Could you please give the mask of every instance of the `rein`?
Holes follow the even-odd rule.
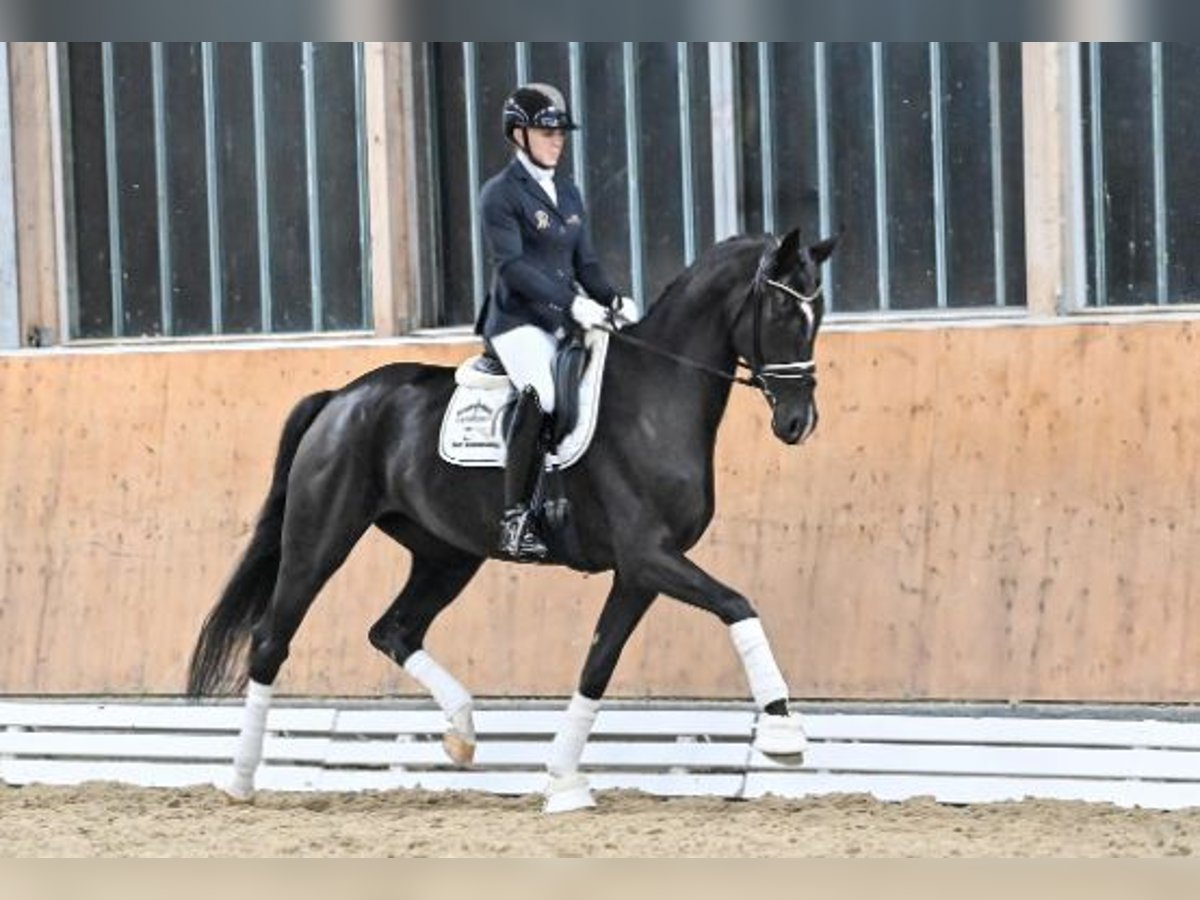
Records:
[[[730,382],[757,388],[759,384],[752,378],[745,377],[716,368],[662,348],[615,328],[600,326],[600,329],[613,338],[654,355],[670,360],[676,363]],[[738,366],[746,366],[740,360]]]
[[[761,336],[762,303],[757,301],[754,306],[754,358],[748,363],[739,359],[736,367],[748,369],[751,374],[747,377],[719,369],[664,349],[613,327],[599,327],[613,338],[649,353],[732,383],[759,389],[773,399],[773,395],[766,382],[767,378],[793,379],[815,383],[815,362],[811,360],[788,363],[761,363]],[[822,293],[823,285],[817,287],[812,295],[806,295],[782,283],[768,279],[763,282],[790,295],[799,300],[809,322],[810,336],[813,322],[810,306]],[[751,285],[735,319],[739,319],[747,303],[753,298],[760,297],[756,283]]]

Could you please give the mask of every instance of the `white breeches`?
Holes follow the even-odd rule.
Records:
[[[553,336],[535,325],[525,325],[491,338],[491,344],[504,366],[510,379],[519,392],[530,386],[536,390],[542,410],[546,413],[552,413],[555,407],[554,385],[551,371],[557,343]]]

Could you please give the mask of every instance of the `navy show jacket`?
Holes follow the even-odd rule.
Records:
[[[494,267],[491,288],[476,323],[476,331],[487,339],[522,325],[534,324],[552,333],[572,321],[568,310],[576,294],[576,281],[590,297],[605,305],[613,305],[618,295],[600,265],[589,236],[581,195],[575,184],[565,175],[556,174],[554,181],[558,201],[557,207],[517,158],[485,184],[480,195],[481,220]]]

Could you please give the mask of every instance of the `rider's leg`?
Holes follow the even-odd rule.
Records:
[[[549,552],[537,531],[532,501],[545,454],[544,430],[543,425],[545,416],[534,388],[526,387],[520,394],[513,412],[507,439],[507,459],[504,480],[504,511],[501,523],[501,533],[498,550],[501,554],[515,559],[534,560],[544,558]]]
[[[534,326],[523,326],[492,338],[491,342],[519,393],[507,436],[507,460],[505,476],[505,509],[501,521],[499,553],[520,560],[544,559],[548,551],[537,531],[531,501],[544,460],[546,423],[554,408],[554,390],[550,371],[556,344],[553,336]]]

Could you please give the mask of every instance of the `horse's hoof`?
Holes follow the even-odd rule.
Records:
[[[586,777],[578,772],[562,776],[551,776],[545,792],[544,813],[551,814],[568,812],[592,808],[596,805],[591,793]]]
[[[245,785],[235,781],[216,785],[217,789],[222,793],[227,803],[231,805],[252,805],[254,801],[254,790],[252,785]]]
[[[447,730],[444,734],[442,740],[443,748],[450,759],[459,767],[470,767],[473,763],[476,747],[476,743],[457,731]]]
[[[785,716],[760,714],[756,723],[752,748],[774,761],[786,766],[798,766],[802,764],[808,744],[800,716],[790,713]]]

